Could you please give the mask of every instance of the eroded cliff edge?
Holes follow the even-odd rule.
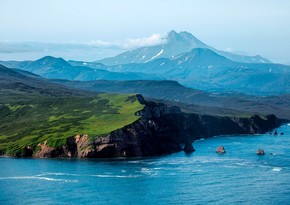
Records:
[[[164,105],[166,104],[145,101],[141,95],[137,95],[139,102],[145,105],[143,109],[135,114],[141,117],[138,121],[112,132],[106,136],[96,137],[93,141],[87,134],[74,136],[67,139],[66,145],[54,148],[48,147],[45,143],[39,144],[38,151],[34,151],[27,147],[23,156],[44,157],[95,158],[128,157],[145,156],[149,156],[166,154],[183,150],[188,151],[193,151],[192,142],[197,139],[210,137],[216,135],[245,134],[253,134],[264,133],[280,126],[281,121],[273,115],[269,115],[263,118],[258,116],[254,116],[247,118],[213,116],[184,113],[177,107]]]

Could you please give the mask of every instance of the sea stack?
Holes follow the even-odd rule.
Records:
[[[258,149],[256,153],[256,154],[261,156],[264,155],[265,155],[265,154],[264,150],[260,149]]]
[[[225,146],[219,146],[218,148],[217,146],[216,153],[222,154],[227,152],[226,151],[224,147]]]

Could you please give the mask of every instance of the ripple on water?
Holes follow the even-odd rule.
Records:
[[[41,176],[37,176],[38,175],[34,176],[20,176],[8,177],[4,177],[0,178],[0,180],[30,180],[28,179],[36,180],[34,179],[39,180],[49,181],[58,182],[71,182],[75,183],[79,181],[77,180],[73,180],[63,179],[47,177]]]

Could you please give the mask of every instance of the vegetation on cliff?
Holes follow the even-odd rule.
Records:
[[[19,101],[9,102],[0,102],[0,151],[6,154],[13,155],[20,154],[18,152],[28,146],[32,147],[36,149],[38,144],[47,141],[47,145],[51,147],[57,147],[66,144],[67,138],[78,134],[87,134],[91,137],[101,136],[109,133],[126,125],[130,124],[139,118],[134,114],[144,107],[138,101],[135,96],[111,94],[99,94],[91,97],[79,97],[75,96],[67,97],[27,97]]]

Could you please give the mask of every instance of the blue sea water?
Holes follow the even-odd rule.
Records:
[[[160,157],[127,159],[95,160],[81,159],[77,160],[67,159],[24,159],[0,158],[0,205],[11,204],[290,204],[290,126],[282,126],[277,130],[286,134],[282,136],[264,135],[222,136],[198,141],[194,143],[196,152],[188,156],[182,152]],[[215,148],[220,145],[225,146],[227,153],[223,155],[215,154]],[[258,156],[254,153],[260,148],[265,149],[266,156]]]

